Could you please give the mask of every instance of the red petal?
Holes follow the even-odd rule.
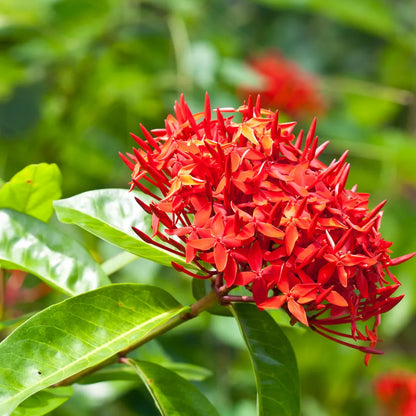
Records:
[[[212,222],[211,228],[212,230],[212,235],[221,237],[224,233],[224,219],[221,213],[219,211],[215,216]]]
[[[306,313],[303,307],[298,304],[293,298],[289,298],[288,301],[288,308],[290,312],[296,319],[302,323],[307,326],[309,326],[309,324],[307,318]]]
[[[336,267],[335,263],[328,263],[320,269],[318,275],[318,282],[322,284],[325,284],[332,276],[334,272]]]
[[[416,253],[416,252],[414,252],[409,254],[401,256],[391,260],[388,264],[388,266],[394,266],[404,262],[408,260],[413,257]]]
[[[196,253],[196,249],[191,246],[187,244],[186,247],[186,262],[189,263],[195,258]]]
[[[285,303],[287,299],[287,295],[278,295],[280,296],[276,296],[269,298],[262,302],[257,305],[261,309],[278,309]]]
[[[159,228],[159,223],[160,221],[158,217],[153,213],[152,216],[152,228],[153,234],[152,232],[152,237],[155,237],[158,232]]]
[[[368,286],[368,282],[362,270],[359,270],[356,276],[356,282],[358,289],[360,292],[361,296],[367,299],[369,294]]]
[[[248,262],[252,270],[256,272],[260,271],[262,267],[263,262],[262,251],[259,242],[256,240],[253,244],[249,251],[248,256]]]
[[[227,263],[228,257],[228,251],[221,243],[217,243],[214,247],[214,257],[215,263],[219,272],[222,272],[225,268]]]
[[[347,287],[347,273],[344,267],[345,266],[340,265],[338,266],[337,267],[337,271],[339,280],[341,284],[345,287]]]
[[[298,238],[298,233],[295,222],[290,222],[286,229],[285,240],[285,244],[287,255],[290,255],[292,252],[295,244]]]
[[[224,276],[223,276],[226,283],[226,286],[229,287],[236,283],[235,282],[237,271],[237,264],[235,260],[230,256],[228,258],[227,264],[224,270]]]
[[[252,272],[238,272],[235,279],[234,284],[244,286],[250,284],[256,278],[257,274]]]
[[[283,238],[285,235],[283,231],[275,227],[271,224],[258,221],[256,225],[257,230],[264,235],[271,238]]]
[[[348,305],[348,303],[343,296],[340,295],[337,291],[333,290],[327,295],[326,299],[328,302],[334,305],[342,307],[347,307]]]
[[[197,227],[204,227],[208,221],[210,217],[212,209],[211,204],[207,204],[195,214],[194,221],[194,225]]]
[[[215,244],[216,240],[215,238],[201,238],[199,239],[188,239],[186,243],[186,244],[191,246],[199,250],[208,250],[212,248]]]

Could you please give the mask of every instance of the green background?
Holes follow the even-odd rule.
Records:
[[[317,131],[321,141],[332,140],[322,158],[327,162],[350,149],[351,171],[348,186],[358,183],[358,191],[371,193],[371,207],[386,198],[382,229],[385,240],[394,241],[393,258],[416,250],[416,18],[416,3],[412,0],[260,0],[256,1],[184,0],[99,0],[0,0],[0,180],[7,181],[26,165],[39,162],[56,163],[62,172],[63,198],[91,189],[128,187],[130,173],[118,157],[118,151],[129,151],[134,143],[128,132],[139,133],[139,122],[149,129],[163,127],[163,121],[182,91],[194,112],[202,110],[205,90],[209,92],[213,106],[238,106],[242,103],[237,93],[242,84],[258,85],[259,78],[247,67],[247,59],[263,51],[274,49],[317,77],[320,90],[328,104],[328,111],[319,117]],[[302,416],[378,415],[373,380],[390,369],[416,369],[415,260],[399,266],[394,270],[403,285],[399,290],[406,295],[400,304],[383,318],[381,332],[383,356],[372,357],[369,368],[363,365],[363,354],[330,342],[309,331],[284,328],[296,351],[302,386]],[[205,315],[176,329],[140,352],[139,358],[156,360],[162,356],[180,362],[188,362],[211,369],[212,376],[196,383],[215,405],[222,416],[249,416],[255,413],[255,383],[247,353],[235,322],[229,318]],[[115,382],[75,387],[75,396],[51,414],[57,416],[155,415],[155,411],[145,387],[138,383]],[[191,281],[171,270],[145,260],[138,260],[114,276],[113,281],[155,284],[170,292],[184,305],[192,302]],[[87,234],[59,223],[53,217],[52,222],[80,242],[101,262],[118,253],[115,249]],[[6,318],[39,309],[57,300],[55,293],[39,301],[3,311]],[[312,113],[298,120],[298,129],[307,128],[312,118]],[[25,284],[36,285],[33,276]]]

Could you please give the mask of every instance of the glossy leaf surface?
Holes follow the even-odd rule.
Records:
[[[50,164],[42,163],[27,166],[12,177],[10,181],[4,184],[0,189],[0,208],[10,208],[34,217],[46,222],[49,220],[53,213],[53,200],[61,197],[61,174],[56,164]]]
[[[162,416],[218,416],[217,411],[204,395],[191,383],[174,372],[156,364],[143,361],[128,360],[129,364],[133,366],[151,394]]]
[[[58,217],[62,222],[76,224],[102,239],[138,256],[151,260],[166,266],[171,266],[171,262],[185,264],[182,258],[169,253],[163,250],[148,244],[139,239],[132,229],[133,225],[150,236],[151,232],[151,223],[146,223],[145,219],[151,220],[151,216],[145,213],[137,203],[134,198],[137,194],[121,189],[103,189],[90,191],[65,199],[57,201],[54,204]],[[144,200],[143,195],[139,197]]]
[[[232,308],[247,346],[254,370],[258,395],[258,416],[298,416],[300,411],[300,391],[298,371],[295,355],[288,339],[270,315],[251,304],[235,303]]]
[[[35,218],[10,209],[0,209],[0,264],[4,267],[24,270],[37,276],[49,285],[66,294],[73,295],[82,293],[110,283],[108,278],[86,249],[81,245],[63,233],[47,224]]]
[[[139,342],[144,336],[176,314],[181,308],[180,304],[166,292],[156,287],[134,284],[118,284],[108,286],[70,298],[46,309],[30,319],[18,328],[0,344],[0,416],[8,415],[21,401],[37,392],[112,357],[117,353]]]

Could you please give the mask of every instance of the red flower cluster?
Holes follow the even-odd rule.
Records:
[[[388,373],[376,380],[376,393],[383,407],[383,414],[391,416],[412,416],[416,415],[416,375],[412,373],[402,372]]]
[[[319,114],[324,112],[326,108],[326,103],[317,87],[318,81],[314,76],[301,69],[297,64],[284,58],[278,52],[272,51],[266,54],[253,58],[248,63],[250,68],[256,72],[260,77],[263,85],[257,90],[243,87],[242,91],[244,95],[261,93],[263,105],[272,108],[277,108],[295,117],[302,116],[306,114]]]
[[[216,109],[216,119],[212,119],[208,94],[204,112],[192,114],[183,98],[174,106],[175,114],[167,117],[164,129],[148,131],[141,125],[145,140],[133,135],[140,148],[122,158],[132,171],[132,186],[153,197],[153,202],[148,205],[137,199],[142,208],[153,217],[153,239],[136,229],[142,239],[183,257],[200,268],[201,276],[175,264],[177,269],[197,278],[210,278],[223,301],[253,301],[261,309],[284,308],[294,322],[299,321],[327,337],[369,353],[374,353],[380,316],[398,303],[402,296],[391,297],[400,284],[388,268],[406,260],[414,254],[392,260],[389,256],[391,243],[382,240],[379,230],[383,202],[370,211],[367,207],[369,195],[345,188],[349,167],[345,162],[347,152],[327,166],[317,159],[329,142],[318,145],[314,121],[303,143],[303,131],[296,138],[292,133],[296,122],[278,123],[278,113],[260,108],[260,98],[254,107],[252,100],[236,110],[228,108]],[[227,293],[238,285],[247,288],[253,296],[232,296]],[[328,326],[349,323],[352,332],[343,334]],[[357,323],[375,317],[373,328],[359,328]],[[338,337],[371,343],[369,347],[347,343]],[[235,113],[242,115],[242,122],[232,121]]]

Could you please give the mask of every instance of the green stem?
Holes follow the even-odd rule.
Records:
[[[187,69],[186,56],[189,49],[189,38],[184,20],[177,15],[172,13],[167,22],[171,36],[175,56],[177,71],[177,87],[179,92],[183,92],[186,90],[191,88],[192,82]]]
[[[221,297],[227,293],[229,289],[218,292],[212,291],[202,298],[190,306],[185,307],[179,310],[178,314],[156,328],[150,331],[139,341],[131,345],[110,358],[95,366],[86,369],[69,377],[54,385],[54,387],[69,385],[84,377],[93,373],[111,364],[113,364],[121,360],[122,361],[126,354],[157,337],[163,334],[189,320],[194,318],[220,301]]]
[[[328,77],[324,79],[324,84],[327,90],[347,92],[359,95],[372,97],[404,105],[411,105],[414,98],[414,93],[411,91],[378,84],[371,82],[356,79],[341,77]]]

